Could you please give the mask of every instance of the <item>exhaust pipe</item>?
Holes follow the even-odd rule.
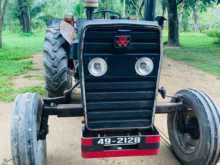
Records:
[[[155,17],[155,10],[156,4],[156,0],[144,0],[144,19],[147,21],[154,21]]]

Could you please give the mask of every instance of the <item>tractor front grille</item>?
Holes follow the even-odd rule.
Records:
[[[131,126],[135,128],[146,126],[151,124],[152,112],[152,108],[154,104],[155,92],[154,93],[155,85],[155,81],[149,81],[148,82],[142,81],[119,81],[115,82],[111,81],[112,82],[87,82],[86,85],[87,114],[87,119],[91,128],[100,128],[98,127],[107,128],[111,127],[114,128],[122,128],[126,127]]]
[[[124,26],[114,26],[114,28],[105,26],[101,27],[93,27],[86,29],[85,34],[83,52],[83,65],[84,69],[83,76],[83,83],[82,88],[84,92],[84,103],[86,122],[87,128],[91,130],[122,129],[130,129],[147,128],[152,126],[152,120],[154,113],[155,98],[157,87],[159,65],[160,63],[160,32],[157,28],[138,27],[128,26],[122,25]],[[96,57],[102,57],[108,62],[108,72],[103,77],[97,78],[89,74],[87,67],[90,60]],[[135,71],[134,67],[136,60],[141,57],[147,57],[151,58],[155,66],[154,71],[149,76],[145,77],[138,76]],[[126,51],[119,52],[113,48],[114,36],[118,35],[118,32],[123,30],[126,29],[131,37],[131,42]]]

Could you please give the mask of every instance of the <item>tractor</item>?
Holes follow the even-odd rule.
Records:
[[[179,91],[173,96],[168,96],[164,87],[160,87],[160,73],[163,56],[162,26],[164,18],[155,16],[156,0],[143,0],[144,20],[135,20],[122,17],[120,13],[110,10],[98,10],[98,0],[85,0],[85,11],[86,19],[80,19],[76,21],[72,15],[66,15],[64,19],[51,21],[46,32],[43,59],[47,97],[42,97],[35,93],[25,93],[16,97],[11,122],[11,151],[14,165],[47,165],[46,138],[49,132],[48,120],[50,116],[67,117],[82,117],[82,132],[80,141],[81,145],[81,155],[84,159],[159,155],[160,151],[160,143],[161,137],[154,123],[156,114],[167,114],[168,132],[172,151],[178,160],[184,165],[213,165],[217,163],[220,153],[220,117],[219,110],[216,105],[206,93],[193,89],[184,89]],[[159,96],[170,101],[161,104],[156,101]]]

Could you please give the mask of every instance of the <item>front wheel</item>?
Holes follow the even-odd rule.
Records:
[[[220,149],[220,130],[219,132],[220,124],[220,116],[219,111],[217,107],[213,102],[209,96],[202,92],[195,90],[189,89],[177,92],[176,96],[182,99],[184,106],[183,110],[174,112],[168,114],[168,131],[171,144],[171,149],[175,155],[183,165],[215,165],[219,159]]]
[[[16,97],[14,108],[12,115],[11,128],[11,151],[14,165],[46,165],[46,140],[38,140],[37,135],[40,126],[42,113],[42,103],[41,99],[38,94],[32,94],[28,93],[26,94],[20,95]]]

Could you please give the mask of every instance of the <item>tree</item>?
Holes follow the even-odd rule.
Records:
[[[196,5],[197,7],[197,4],[200,9],[200,11],[202,10],[206,10],[206,9],[210,4],[218,2],[219,4],[220,0],[168,0],[168,19],[169,25],[168,30],[169,28],[169,33],[168,42],[169,46],[179,46],[179,28],[178,11],[178,5],[182,3],[184,3],[184,6],[190,10],[191,9],[195,9]],[[195,21],[199,22],[198,21],[198,15],[195,16],[197,16]]]
[[[184,5],[183,5],[181,14],[180,15],[180,20],[181,18],[180,23],[182,27],[183,32],[184,31],[188,31],[189,29],[189,22],[190,14],[189,10],[184,7]]]
[[[2,33],[3,27],[4,19],[6,8],[8,1],[9,0],[0,0],[0,48],[2,48]]]
[[[140,18],[142,15],[141,11],[140,11],[143,0],[100,0],[99,3],[100,1],[99,7],[100,5],[100,9],[110,9],[118,12],[121,13],[122,17],[135,16],[136,18]]]
[[[74,16],[76,16],[78,18],[83,18],[84,16],[84,8],[83,3],[82,3],[79,1],[75,3],[73,7],[73,12]]]
[[[179,45],[179,23],[177,9],[177,1],[175,0],[168,0],[168,29],[169,27],[168,32],[168,45],[171,46],[178,47]]]
[[[198,1],[196,1],[194,6],[192,8],[193,14],[194,26],[194,30],[195,32],[199,32],[200,30],[199,16],[198,11],[199,13],[198,9],[199,5],[198,7]]]
[[[121,0],[122,6],[122,17],[125,17],[126,15],[126,0]]]
[[[162,16],[165,17],[166,12],[168,5],[168,0],[160,0],[162,8]]]
[[[18,5],[19,20],[22,27],[22,31],[26,33],[31,32],[31,21],[30,12],[29,5],[27,0],[19,0],[17,1]]]

